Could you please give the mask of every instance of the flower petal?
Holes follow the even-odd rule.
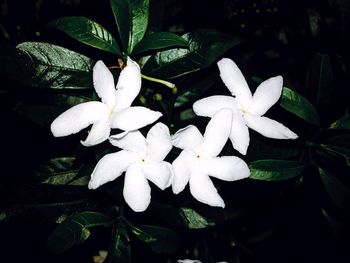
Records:
[[[153,111],[147,108],[139,106],[130,107],[123,110],[114,114],[112,118],[111,125],[112,128],[116,128],[127,131],[137,130],[154,122],[162,116],[162,113],[157,111]]]
[[[283,80],[282,76],[276,76],[262,82],[257,88],[253,96],[252,103],[249,109],[248,108],[249,113],[256,115],[264,115],[271,107],[273,105],[277,102],[281,95],[282,91],[283,84]]]
[[[191,170],[195,160],[195,156],[192,152],[185,150],[183,150],[177,158],[172,162],[173,172],[172,187],[173,193],[177,194],[181,192],[184,189],[188,182],[191,175]]]
[[[206,158],[210,158],[215,157],[219,154],[226,143],[231,130],[232,120],[232,111],[225,108],[216,113],[209,122],[206,128],[204,135],[203,143],[200,147],[201,155]]]
[[[196,126],[192,125],[189,125],[177,131],[172,137],[172,142],[175,147],[182,149],[194,150],[203,140],[203,136],[202,135]]]
[[[233,96],[236,96],[237,100],[242,106],[246,108],[250,106],[252,98],[252,95],[247,83],[242,73],[236,64],[232,60],[227,58],[222,58],[217,64],[219,68],[221,78],[226,86],[229,90]]]
[[[150,203],[151,199],[151,189],[145,176],[143,173],[140,163],[134,163],[128,167],[125,176],[124,186],[123,191],[123,195],[126,202],[135,212],[142,212],[146,210]]]
[[[147,148],[146,140],[140,131],[132,131],[124,134],[124,136],[120,136],[120,134],[110,136],[109,140],[112,145],[122,149],[131,151],[139,154],[142,155],[146,154]]]
[[[247,164],[241,159],[237,157],[233,156],[224,156],[222,157],[218,157],[213,159],[205,160],[201,161],[200,165],[202,170],[209,174],[209,175],[222,180],[227,181],[233,181],[238,180],[249,177],[250,171]]]
[[[144,174],[148,180],[149,180],[162,190],[163,190],[169,186],[169,182],[171,179],[172,172],[171,170],[172,168],[170,163],[163,161],[159,162],[146,162],[142,165]]]
[[[232,143],[234,149],[235,149],[243,155],[245,155],[247,151],[247,149],[249,145],[250,139],[249,134],[249,130],[242,115],[239,113],[233,114],[233,118],[232,125],[229,137]]]
[[[215,113],[224,108],[228,108],[235,112],[237,111],[237,105],[236,100],[234,97],[221,95],[216,95],[201,99],[197,101],[193,104],[193,111],[199,116],[212,117]]]
[[[146,139],[148,147],[148,154],[152,159],[153,160],[157,161],[161,161],[165,158],[172,148],[172,144],[169,129],[165,124],[161,123],[157,123],[150,129],[147,135]]]
[[[203,172],[198,166],[196,169],[193,169],[189,182],[190,187],[190,191],[193,197],[199,201],[203,203],[207,204],[211,206],[216,206],[224,208],[225,206],[224,202],[218,193],[216,189],[208,175]]]
[[[106,183],[114,180],[122,174],[126,170],[129,165],[137,160],[137,155],[131,152],[122,150],[118,152],[105,155],[104,157],[100,159],[92,173],[90,181],[88,187],[90,189],[95,189],[102,185]]]
[[[128,57],[127,60],[127,64],[125,68],[121,71],[116,88],[117,89],[116,94],[116,106],[118,110],[128,107],[132,104],[133,101],[139,93],[141,88],[141,74],[140,69],[138,64]]]
[[[108,112],[107,106],[100,102],[94,101],[90,101],[92,102],[87,102],[79,104],[71,108],[64,112],[60,115],[52,122],[51,126],[51,130],[54,136],[57,137],[67,136],[76,133],[101,119],[103,119],[107,116]]]
[[[102,102],[108,105],[108,107],[112,108],[115,106],[116,100],[116,92],[114,84],[114,79],[112,74],[103,62],[104,61],[98,60],[100,61],[97,61],[93,69],[93,82],[95,90],[98,96],[101,98]]]
[[[266,117],[262,117],[254,115],[247,114],[246,113],[244,117],[248,127],[252,129],[266,137],[270,138],[279,139],[296,139],[298,136],[288,128],[282,124],[276,121]]]
[[[109,118],[105,118],[98,121],[94,123],[85,141],[81,141],[82,145],[87,146],[93,146],[107,140],[110,134],[110,125]]]

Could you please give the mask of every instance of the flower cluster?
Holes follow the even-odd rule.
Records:
[[[150,181],[163,190],[171,185],[173,193],[177,194],[184,190],[187,184],[193,197],[203,203],[213,206],[224,207],[225,205],[209,176],[226,181],[234,181],[249,177],[250,172],[248,166],[241,158],[234,156],[218,156],[229,138],[237,151],[245,156],[249,143],[249,136],[248,127],[269,138],[284,139],[294,139],[298,136],[280,123],[263,116],[271,106],[275,104],[281,95],[283,81],[281,76],[271,78],[261,83],[253,95],[251,93],[242,73],[231,59],[224,58],[218,62],[221,78],[233,96],[217,95],[202,99],[194,103],[193,108],[195,113],[199,116],[211,117],[203,136],[195,125],[190,125],[178,131],[171,137],[168,127],[162,123],[156,123],[144,137],[139,129],[155,122],[161,117],[162,113],[138,106],[130,106],[141,90],[141,72],[137,63],[128,57],[126,67],[122,70],[115,89],[113,76],[109,70],[102,61],[98,61],[93,69],[93,81],[95,90],[101,101],[93,101],[80,104],[69,109],[57,117],[51,125],[51,130],[54,136],[59,137],[76,133],[93,124],[86,140],[81,142],[85,146],[92,146],[100,143],[108,139],[111,144],[119,148],[117,152],[108,154],[101,158],[92,173],[88,188],[94,189],[115,179],[125,172],[123,195],[126,202],[134,211],[139,212],[146,210],[150,203],[151,195]],[[182,150],[178,157],[171,163],[164,160],[174,145]],[[119,129],[124,132],[114,135],[110,135],[111,129]]]

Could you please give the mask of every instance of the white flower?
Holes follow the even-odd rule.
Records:
[[[92,127],[86,140],[81,142],[84,146],[92,146],[100,143],[104,141],[109,137],[111,128],[117,128],[126,131],[136,130],[154,122],[162,115],[160,112],[153,111],[147,108],[138,106],[130,107],[131,104],[140,91],[141,87],[141,75],[139,65],[128,57],[127,61],[127,65],[121,72],[115,89],[114,84],[114,80],[112,74],[102,61],[98,61],[93,68],[93,80],[95,91],[102,101],[92,101],[79,104],[71,108],[64,112],[55,119],[51,125],[51,130],[54,136],[59,137],[70,135],[76,133],[92,124]]]
[[[95,189],[106,183],[116,179],[126,170],[123,193],[126,202],[134,211],[139,212],[145,211],[151,201],[151,189],[147,180],[149,180],[163,190],[170,185],[172,175],[172,171],[170,163],[163,161],[167,154],[171,151],[172,145],[168,127],[162,123],[158,123],[149,130],[146,138],[138,131],[131,131],[122,135],[111,136],[110,143],[124,150],[114,153],[108,154],[99,160],[92,174],[88,187],[91,189]]]
[[[196,126],[190,125],[178,131],[173,137],[173,145],[183,150],[177,158],[172,163],[174,172],[172,184],[172,191],[176,194],[182,191],[189,181],[190,192],[197,200],[212,206],[225,207],[224,201],[219,195],[210,178],[209,175],[225,181],[230,181],[242,179],[248,177],[250,172],[246,163],[240,158],[233,156],[229,156],[217,157],[227,141],[230,132],[232,119],[232,113],[230,109],[223,109],[213,115],[207,126],[203,137]]]
[[[195,113],[200,116],[212,117],[218,111],[223,108],[230,108],[233,113],[233,117],[231,131],[229,136],[234,148],[245,156],[250,141],[248,127],[252,129],[266,137],[278,139],[297,139],[297,135],[279,122],[263,116],[267,112],[269,108],[277,102],[281,95],[282,90],[283,80],[281,76],[277,76],[260,83],[253,96],[242,73],[234,62],[228,58],[224,58],[217,63],[220,71],[220,75],[224,83],[234,97],[218,95],[205,98],[194,103],[193,108]]]

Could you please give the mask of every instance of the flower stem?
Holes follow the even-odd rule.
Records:
[[[143,74],[141,74],[142,78],[143,78],[150,81],[159,83],[164,85],[172,89],[176,88],[175,84],[172,83],[167,81],[151,77],[147,76]]]

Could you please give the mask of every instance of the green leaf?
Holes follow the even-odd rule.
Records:
[[[300,175],[303,171],[306,165],[296,161],[279,160],[267,159],[265,160],[260,160],[249,163],[250,173],[250,178],[252,179],[270,181],[277,181],[284,180],[296,177]]]
[[[337,136],[336,136],[328,140],[324,143],[318,145],[320,148],[336,156],[338,156],[344,158],[349,166],[350,166],[350,134],[345,134]]]
[[[95,61],[85,56],[59,46],[46,43],[34,42],[25,42],[18,45],[16,49],[7,49],[1,50],[0,62],[6,65],[2,71],[7,77],[21,84],[34,87],[62,89],[62,88],[71,89],[86,89],[92,87],[92,67]]]
[[[141,241],[146,242],[150,244],[152,249],[155,253],[174,253],[179,248],[180,238],[178,234],[172,230],[167,228],[156,226],[138,224],[134,224],[127,222],[132,231]]]
[[[134,47],[141,41],[145,34],[147,29],[148,24],[149,8],[149,0],[128,0],[130,1],[131,19],[131,27],[128,46],[128,54],[132,53]]]
[[[180,214],[187,227],[191,229],[200,229],[209,227],[215,225],[215,223],[209,220],[202,216],[194,210],[190,208],[187,208],[184,207],[180,208]]]
[[[167,32],[158,32],[146,36],[137,44],[133,50],[133,55],[135,55],[146,52],[162,49],[167,49],[177,47],[187,47],[188,45],[187,41],[182,38],[179,36],[173,33]]]
[[[316,54],[311,62],[307,72],[306,87],[307,92],[312,96],[313,100],[312,100],[317,108],[324,107],[332,103],[333,81],[333,72],[331,66],[331,60],[329,54],[322,54],[318,53],[320,54]]]
[[[319,125],[319,116],[316,110],[312,104],[304,97],[291,89],[284,87],[283,90],[281,99],[280,104],[283,108],[299,117],[308,122],[315,125]]]
[[[345,211],[349,211],[350,207],[350,189],[347,187],[339,180],[333,175],[321,168],[319,168],[319,172],[323,183],[329,195],[335,204],[340,208]]]
[[[339,119],[333,123],[331,124],[330,128],[337,129],[350,129],[350,115],[346,114],[346,115]]]
[[[109,249],[107,259],[106,257],[105,263],[130,263],[131,261],[131,248],[129,242],[130,242],[126,227],[124,223],[123,222],[119,222],[118,227],[115,231],[111,247]]]
[[[96,226],[109,226],[114,222],[111,218],[103,214],[89,211],[78,213],[68,218],[62,223],[58,225],[50,235],[47,241],[46,245],[49,250],[55,253],[61,253],[69,249],[76,244],[82,243],[89,237],[90,233],[89,228]]]
[[[111,34],[102,26],[96,22],[85,17],[62,17],[55,21],[55,26],[60,30],[66,33],[73,38],[83,43],[91,46],[98,49],[102,50],[121,56],[121,52],[119,47],[117,43]]]
[[[42,183],[47,184],[65,184],[74,178],[78,174],[78,170],[73,168],[75,160],[75,157],[61,157],[59,158],[54,158],[49,160],[45,163],[39,166],[35,174],[37,178],[41,179]]]
[[[214,30],[207,30],[203,29],[192,32],[183,35],[182,38],[186,40],[189,45],[188,49],[179,48],[158,52],[149,59],[143,68],[143,71],[146,75],[168,79],[182,76],[209,66],[213,63],[228,50],[238,44],[240,40]]]
[[[191,85],[190,89],[184,91],[180,93],[175,102],[174,105],[175,108],[183,106],[194,101],[198,99],[211,87],[212,87],[215,82],[217,78],[217,74],[216,71],[214,75],[214,73],[207,74],[201,78],[198,82],[193,83],[193,85]]]
[[[131,29],[131,19],[130,0],[110,0],[112,11],[114,15],[115,21],[117,25],[122,44],[125,52],[128,47],[129,40],[129,36]]]

